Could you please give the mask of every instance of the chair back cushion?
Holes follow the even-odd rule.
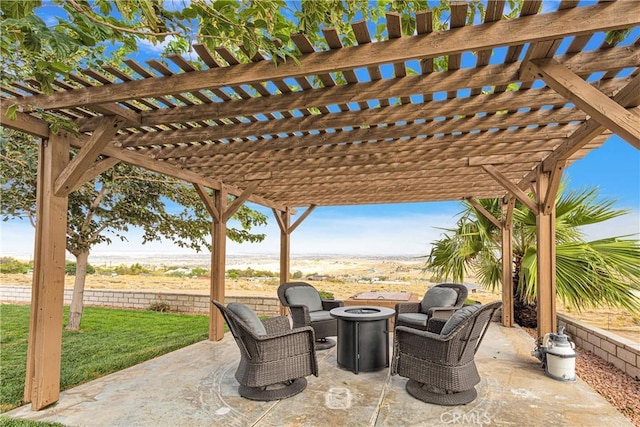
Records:
[[[435,307],[450,307],[455,305],[459,294],[453,288],[439,287],[433,287],[426,292],[421,304],[421,311],[426,314],[429,309]]]
[[[474,305],[467,306],[458,310],[453,314],[451,316],[444,325],[440,333],[441,336],[445,336],[451,333],[458,326],[462,323],[469,319],[472,315],[482,307],[479,303]]]
[[[317,290],[311,286],[297,286],[286,289],[285,296],[289,305],[303,305],[307,307],[310,312],[319,311],[323,310],[321,298]]]
[[[245,305],[241,303],[229,303],[226,308],[233,313],[243,321],[250,329],[254,334],[258,336],[267,335],[266,328],[262,322],[252,309]]]

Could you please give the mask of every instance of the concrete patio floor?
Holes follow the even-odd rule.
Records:
[[[308,377],[308,388],[300,394],[284,401],[266,402],[249,401],[238,395],[234,374],[240,352],[229,333],[219,342],[204,341],[63,392],[58,403],[35,413],[27,405],[4,414],[10,417],[59,422],[69,426],[343,426],[443,426],[447,425],[590,426],[633,426],[630,422],[580,379],[574,383],[559,382],[545,376],[536,359],[530,356],[534,341],[520,328],[507,329],[493,322],[476,358],[482,381],[477,387],[479,398],[466,406],[442,407],[421,402],[408,395],[405,389],[406,379],[389,375],[388,368],[377,372],[354,374],[336,367],[336,348],[318,352],[319,377]]]

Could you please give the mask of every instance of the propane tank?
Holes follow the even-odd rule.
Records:
[[[541,360],[547,376],[560,381],[576,381],[575,370],[575,359],[577,356],[574,343],[570,341],[568,336],[564,334],[564,327],[559,327],[558,333],[549,333],[544,336],[541,344],[531,354]]]

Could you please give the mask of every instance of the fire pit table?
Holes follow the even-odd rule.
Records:
[[[389,367],[389,324],[388,319],[395,315],[395,310],[386,307],[364,306],[348,306],[331,309],[330,314],[337,319],[337,360],[339,366],[351,370],[356,374],[361,371],[373,371]]]

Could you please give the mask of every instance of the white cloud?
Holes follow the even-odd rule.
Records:
[[[637,239],[640,238],[640,211],[636,210],[632,210],[629,214],[624,215],[599,224],[595,224],[581,227],[581,231],[585,234],[585,240],[590,241],[617,236],[635,235]]]
[[[161,42],[156,44],[144,39],[139,39],[138,44],[141,50],[147,52],[162,53],[170,42],[177,40],[175,36],[169,35]]]

